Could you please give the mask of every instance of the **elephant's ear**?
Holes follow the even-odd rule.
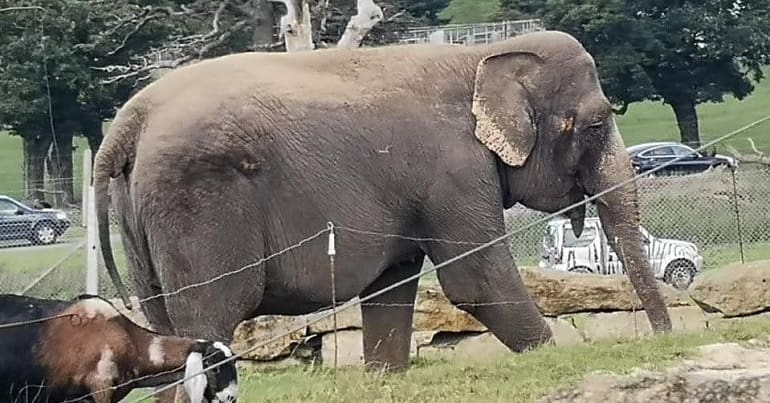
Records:
[[[475,81],[472,111],[476,118],[475,136],[506,163],[512,166],[522,166],[535,145],[536,139],[536,129],[529,97],[523,84],[542,64],[541,60],[536,54],[525,52],[507,52],[486,57],[478,64]]]

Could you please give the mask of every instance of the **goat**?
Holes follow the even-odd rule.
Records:
[[[165,385],[185,378],[184,387],[191,402],[231,403],[236,402],[238,390],[237,374],[234,359],[202,374],[204,368],[233,356],[232,352],[224,343],[163,335],[140,326],[128,319],[109,301],[94,295],[81,295],[72,300],[41,299],[10,294],[0,295],[0,402],[58,403],[65,401],[99,403],[116,403],[135,389]]]

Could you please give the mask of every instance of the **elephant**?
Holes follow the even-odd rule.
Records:
[[[335,227],[335,302],[370,297],[361,307],[365,367],[387,372],[408,369],[414,305],[419,284],[415,279],[371,298],[383,288],[419,273],[426,257],[436,265],[506,233],[503,212],[516,204],[553,214],[616,186],[593,201],[614,250],[627,262],[627,272],[655,333],[671,331],[671,319],[643,249],[634,173],[609,102],[602,89],[594,59],[577,39],[565,32],[546,30],[524,34],[488,45],[404,44],[372,48],[330,49],[293,53],[236,53],[204,60],[172,70],[134,94],[118,111],[95,157],[93,172],[99,240],[107,271],[126,304],[128,295],[116,266],[109,239],[108,209],[114,206],[138,298],[167,294],[140,304],[149,322],[156,330],[186,336],[230,341],[239,322],[262,315],[303,315],[333,305],[326,235],[306,240],[331,222]],[[524,283],[509,248],[501,242],[448,264],[437,271],[439,285],[450,302],[478,320],[514,354],[554,342],[552,331]],[[580,234],[586,212],[584,203],[563,213]]]

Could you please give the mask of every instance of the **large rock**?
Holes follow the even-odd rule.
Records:
[[[336,349],[337,366],[341,367],[345,366],[360,365],[363,363],[363,336],[361,330],[345,330],[337,332],[337,342],[335,350],[335,339],[334,332],[324,334],[322,337],[321,351],[322,365],[328,367],[333,367]]]
[[[520,271],[525,284],[543,315],[554,316],[571,313],[598,311],[625,311],[640,310],[642,306],[629,279],[625,276],[617,275],[612,276],[592,274],[571,273],[559,271],[542,269],[524,269]],[[690,300],[686,293],[678,290],[667,284],[658,281],[658,286],[664,297],[666,304],[670,307],[691,305]]]
[[[323,334],[321,344],[321,353],[322,365],[326,367],[333,367],[335,355],[335,347],[336,345],[337,363],[338,367],[363,365],[364,361],[363,342],[363,334],[361,330],[344,330],[337,332],[337,342],[335,345],[335,337],[333,332]],[[415,356],[417,353],[417,344],[415,338],[413,337],[410,344],[410,356]]]
[[[435,337],[430,345],[419,347],[417,355],[421,358],[430,359],[440,359],[457,360],[462,362],[475,361],[485,361],[512,355],[510,350],[491,333],[486,332],[484,333],[471,335],[465,334],[447,334],[439,340]]]
[[[743,264],[734,264],[718,270],[708,271],[698,275],[690,288],[690,295],[692,299],[706,310],[722,313],[726,317],[746,315],[757,313],[770,309],[770,259]]]
[[[306,334],[306,328],[301,325],[307,321],[304,317],[278,316],[269,315],[242,322],[235,328],[232,346],[233,351],[238,354],[244,354],[243,358],[262,361],[267,361],[290,355],[296,347],[304,342]]]
[[[719,344],[702,347],[700,357],[668,370],[658,373],[639,371],[635,376],[621,377],[609,375],[598,375],[590,376],[577,388],[570,388],[555,393],[540,400],[542,403],[647,402],[675,403],[688,402],[770,402],[770,349],[748,349],[735,344]]]
[[[413,322],[413,329],[416,331],[431,331],[462,332],[475,331],[479,332],[486,331],[486,327],[469,314],[455,307],[445,296],[439,287],[421,287],[417,297]]]
[[[355,329],[362,329],[362,318],[360,305],[356,305],[342,311],[337,312],[336,319],[336,330]],[[333,331],[335,329],[334,322],[334,316],[331,315],[309,325],[308,330],[310,334],[321,334]],[[311,314],[306,316],[310,321],[320,316],[329,314],[331,310],[326,310],[315,314]]]
[[[550,318],[549,316],[546,320],[553,334],[553,340],[557,346],[561,346],[581,344],[585,342],[583,337],[574,325],[569,321],[562,318]]]
[[[590,342],[604,340],[633,339],[652,335],[652,330],[647,317],[644,311],[629,312],[619,311],[606,313],[584,313],[568,315],[560,319],[568,321],[574,326],[585,341]],[[672,322],[673,332],[678,333],[699,332],[707,328],[707,318],[698,307],[674,307],[668,309]]]

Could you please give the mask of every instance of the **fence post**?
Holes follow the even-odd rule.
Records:
[[[83,228],[87,226],[87,217],[88,205],[87,201],[89,196],[89,188],[91,184],[91,174],[92,170],[91,159],[91,149],[85,149],[83,155],[83,176],[81,194],[81,220]]]
[[[735,167],[730,166],[730,170],[732,176],[733,188],[734,210],[736,218],[737,231],[739,246],[741,260],[741,264],[745,264],[743,243],[742,236],[742,230],[740,218],[740,212],[738,198],[737,186],[736,182]]]
[[[86,202],[87,220],[86,228],[87,232],[87,246],[86,251],[87,255],[86,264],[87,262],[86,281],[86,293],[98,295],[98,259],[99,243],[97,231],[97,224],[95,206],[95,191],[93,186],[89,182],[88,191]]]

